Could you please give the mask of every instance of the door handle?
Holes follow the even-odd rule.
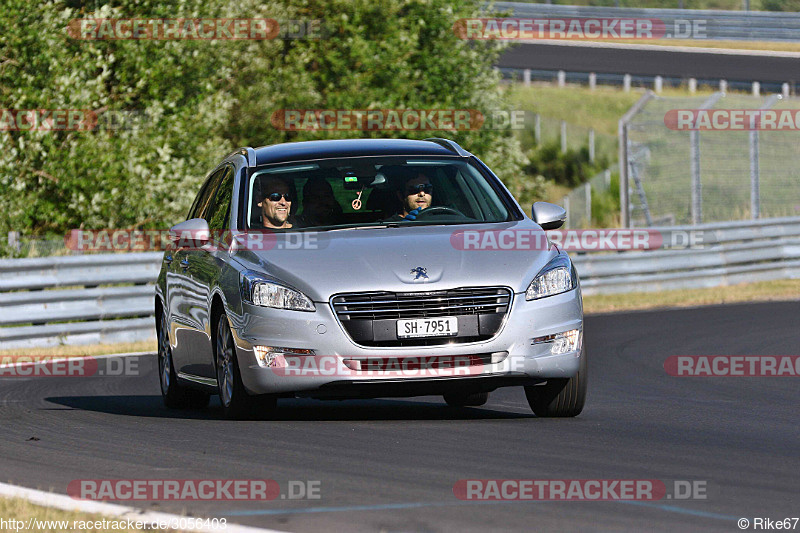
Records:
[[[183,258],[185,259],[181,260],[180,265],[184,270],[188,269],[190,265],[188,258]]]

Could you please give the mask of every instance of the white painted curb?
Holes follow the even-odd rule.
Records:
[[[145,522],[164,522],[168,523],[183,518],[201,518],[196,516],[188,517],[166,513],[145,511],[131,507],[103,502],[79,500],[73,499],[68,496],[26,488],[0,482],[0,496],[11,498],[20,498],[37,505],[69,511],[76,511],[101,514],[108,517]],[[182,531],[189,531],[223,533],[286,533],[277,530],[263,529],[227,523],[225,528],[198,527],[192,528],[178,528]]]

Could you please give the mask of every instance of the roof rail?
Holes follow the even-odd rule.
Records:
[[[426,138],[425,141],[433,142],[461,156],[470,156],[471,154],[465,150],[459,145],[455,142],[451,140],[443,138]]]
[[[235,155],[242,155],[246,158],[248,166],[256,166],[256,157],[255,150],[251,147],[241,147],[243,148],[238,148],[227,155],[226,155],[225,159]]]

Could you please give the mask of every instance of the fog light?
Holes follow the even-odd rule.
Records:
[[[361,365],[361,361],[356,359],[345,359],[344,358],[343,363],[348,369],[355,371],[361,371],[362,369]]]
[[[294,355],[314,355],[314,351],[310,349],[304,349],[283,347],[253,346],[258,364],[262,367],[270,367],[275,366],[276,360],[279,356]]]
[[[491,354],[491,364],[497,364],[503,361],[507,358],[508,354],[508,352],[504,351],[500,352],[495,352]]]
[[[552,343],[551,350],[551,354],[558,355],[579,351],[581,347],[582,333],[580,329],[576,329],[560,333],[533,339],[532,344]]]

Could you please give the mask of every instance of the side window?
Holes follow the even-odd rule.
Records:
[[[203,213],[207,207],[211,196],[215,189],[215,184],[221,175],[223,169],[219,169],[221,170],[213,174],[206,180],[200,192],[194,201],[186,220],[197,218],[201,218]]]
[[[208,224],[210,229],[222,230],[226,228],[230,215],[231,202],[232,198],[234,181],[233,167],[227,166],[224,170],[220,183],[213,196],[208,209],[204,216]]]

